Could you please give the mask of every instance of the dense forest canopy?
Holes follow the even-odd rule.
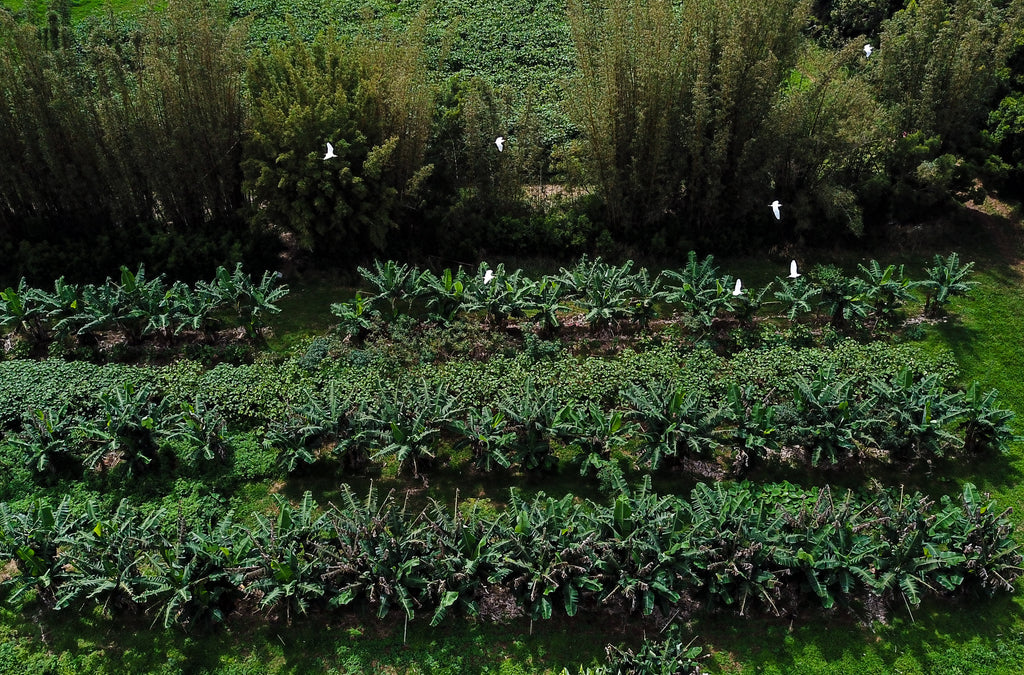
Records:
[[[268,267],[284,242],[310,264],[349,268],[376,256],[465,260],[487,254],[673,255],[696,248],[744,250],[772,243],[883,240],[893,225],[935,220],[957,201],[982,200],[987,191],[1018,192],[1024,183],[1024,3],[1020,0],[861,0],[593,1],[403,3],[332,0],[312,6],[257,0],[175,0],[146,11],[97,11],[74,19],[69,1],[24,2],[0,13],[0,277],[49,279],[62,272],[81,279],[128,262],[196,279],[217,265],[241,260]],[[777,199],[783,206],[778,221],[767,206]],[[338,156],[323,160],[327,141]]]

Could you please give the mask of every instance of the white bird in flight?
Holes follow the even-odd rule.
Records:
[[[502,153],[505,140],[502,136],[498,136],[495,140],[495,144],[500,153],[501,151]]]
[[[489,269],[485,271],[484,278],[484,283],[485,285],[492,281],[494,277],[493,271]]]
[[[770,205],[773,211],[774,215],[777,220],[781,219],[780,207],[781,205],[779,201],[775,199]]]
[[[326,160],[337,157],[337,155],[335,154],[333,145],[329,142],[327,142],[326,147],[327,149],[323,159]]]
[[[794,260],[791,261],[789,278],[795,279],[801,276],[798,272],[797,262]]]
[[[873,49],[874,49],[870,43],[866,44],[865,44],[863,49],[865,54],[865,57],[868,58],[871,56]]]
[[[737,278],[734,289],[732,292],[732,296],[738,296],[742,294],[742,286],[741,279]]]

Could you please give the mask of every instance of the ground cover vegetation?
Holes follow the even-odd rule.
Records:
[[[43,284],[62,274],[81,282],[124,263],[195,280],[217,265],[268,268],[281,241],[302,259],[351,266],[378,257],[472,259],[476,253],[651,254],[678,255],[692,248],[742,250],[786,242],[885,239],[896,225],[925,222],[948,209],[953,199],[982,199],[986,189],[1012,191],[1020,184],[1021,3],[976,0],[897,2],[648,3],[365,3],[199,3],[181,0],[141,13],[89,11],[61,0],[47,7],[31,2],[3,12],[0,57],[4,173],[0,219],[7,284],[24,274]],[[98,266],[75,262],[80,249],[104,258]],[[784,217],[776,222],[766,204],[781,200]],[[508,139],[504,153],[494,146],[497,135]],[[322,160],[328,140],[338,156]]]

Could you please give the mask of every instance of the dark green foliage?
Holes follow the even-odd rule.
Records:
[[[935,316],[948,301],[952,297],[967,295],[971,288],[978,283],[968,280],[974,265],[972,261],[961,266],[958,253],[954,252],[947,257],[935,256],[931,267],[926,268],[927,279],[920,282],[920,286],[926,289],[926,300],[924,310],[925,316]]]
[[[46,275],[59,267],[80,278],[95,278],[95,270],[129,261],[146,261],[190,276],[249,251],[264,236],[248,237],[249,227],[238,215],[243,202],[240,173],[242,122],[241,78],[243,25],[229,25],[224,5],[173,1],[164,12],[147,15],[140,23],[110,17],[75,29],[57,18],[43,31],[13,22],[6,13],[0,17],[0,70],[3,81],[13,84],[0,93],[3,120],[0,153],[9,169],[0,180],[0,227],[4,244],[0,251],[16,273]]]
[[[797,378],[793,395],[794,423],[786,432],[788,442],[803,448],[809,464],[816,466],[823,460],[829,464],[842,464],[854,458],[861,446],[874,444],[866,431],[873,425],[867,414],[874,402],[869,398],[855,395],[851,386],[852,379],[842,380],[836,378],[835,372],[827,369],[818,372],[812,380]]]
[[[219,315],[232,312],[253,341],[261,341],[267,317],[280,311],[275,304],[289,293],[288,287],[280,284],[281,274],[265,271],[259,283],[255,283],[239,262],[231,273],[225,267],[218,267],[212,282],[200,281],[193,288],[179,281],[168,287],[162,275],[147,280],[144,265],[134,272],[122,265],[119,280],[109,278],[101,285],[87,284],[81,288],[65,283],[61,277],[54,284],[54,293],[28,286],[23,277],[17,290],[10,288],[0,293],[0,327],[5,326],[37,346],[53,339],[63,342],[73,334],[81,347],[96,344],[98,333],[115,329],[121,333],[128,345],[136,345],[149,337],[162,346],[168,346],[183,330],[202,332],[202,339],[209,339]]]
[[[271,223],[294,234],[301,245],[323,260],[355,262],[371,251],[382,251],[397,222],[400,206],[418,207],[417,192],[432,169],[423,162],[433,96],[416,42],[343,41],[332,32],[320,35],[309,45],[293,34],[287,42],[272,44],[267,52],[254,54],[248,69],[247,82],[252,108],[249,120],[250,131],[242,164],[245,189],[254,197],[253,219],[264,226]],[[336,157],[324,160],[327,142],[332,144]],[[389,49],[393,60],[383,57]]]
[[[24,415],[19,436],[11,438],[9,442],[24,453],[24,463],[34,474],[53,478],[64,475],[74,475],[73,464],[78,463],[75,450],[81,445],[82,440],[78,428],[79,418],[70,414],[66,404],[62,408],[54,410],[34,410]]]
[[[605,5],[571,1],[568,14],[577,53],[578,73],[572,84],[571,112],[589,144],[588,156],[591,172],[607,207],[608,224],[614,236],[654,251],[678,251],[680,241],[739,242],[740,233],[732,234],[721,226],[766,212],[756,204],[770,202],[763,175],[765,158],[753,150],[770,135],[768,119],[780,82],[795,61],[805,5],[787,0],[767,3],[733,2],[685,3],[678,12],[669,2],[642,3],[625,0]]]
[[[676,606],[685,595],[747,613],[756,609],[777,613],[815,604],[827,608],[879,597],[890,606],[897,601],[914,607],[927,593],[1006,592],[1020,573],[1021,558],[1006,515],[968,483],[959,504],[944,496],[940,509],[922,495],[887,492],[834,494],[828,489],[803,490],[789,484],[710,486],[699,484],[688,499],[656,496],[643,486],[636,494],[616,496],[608,506],[572,497],[524,499],[513,491],[507,510],[491,515],[476,508],[455,516],[436,503],[417,513],[389,495],[379,501],[373,489],[364,501],[344,486],[341,505],[320,509],[308,492],[296,505],[277,497],[275,515],[256,514],[254,526],[235,524],[229,515],[213,527],[186,528],[180,518],[177,537],[169,539],[160,532],[166,513],[159,509],[145,515],[122,501],[112,513],[65,499],[56,509],[43,501],[20,513],[0,503],[0,557],[15,559],[19,572],[3,580],[20,597],[34,591],[58,610],[90,602],[111,613],[146,610],[168,624],[191,626],[222,621],[237,598],[283,616],[357,604],[374,608],[380,617],[397,608],[411,620],[419,609],[431,612],[436,625],[452,606],[474,614],[502,593],[508,595],[534,620],[616,606],[624,614]]]
[[[666,459],[680,459],[685,456],[707,457],[711,455],[720,443],[715,437],[715,431],[725,416],[725,411],[715,408],[696,392],[687,392],[673,381],[646,383],[623,389],[623,397],[630,407],[629,416],[640,425],[639,435],[643,442],[638,460],[649,463],[652,469],[658,469]]]
[[[823,309],[831,325],[835,327],[857,326],[868,315],[870,307],[865,296],[863,279],[856,277],[847,277],[839,267],[816,265],[811,272],[820,289],[819,307]]]
[[[513,446],[516,436],[505,413],[494,406],[468,407],[464,419],[455,418],[451,422],[452,429],[459,435],[458,445],[471,447],[474,464],[483,471],[490,471],[498,467],[509,468],[512,462]]]
[[[408,388],[381,390],[367,407],[359,412],[359,422],[375,440],[379,450],[373,455],[374,459],[393,456],[404,467],[411,462],[414,478],[419,476],[420,466],[435,458],[440,434],[459,413],[457,399],[442,386],[433,386],[425,379]]]

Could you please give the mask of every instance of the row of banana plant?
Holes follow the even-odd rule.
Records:
[[[811,380],[797,375],[788,391],[765,392],[730,384],[725,399],[716,401],[667,380],[624,386],[618,404],[608,409],[593,401],[564,402],[554,387],[537,387],[528,379],[520,389],[488,404],[466,405],[449,389],[424,380],[404,386],[384,387],[357,401],[340,395],[332,383],[324,392],[311,392],[280,419],[269,421],[263,437],[268,447],[278,450],[281,471],[290,472],[328,456],[350,470],[372,461],[391,460],[418,476],[444,449],[465,450],[479,470],[545,468],[558,461],[554,448],[574,447],[582,474],[615,472],[614,450],[627,447],[638,468],[654,470],[679,465],[684,459],[716,460],[739,476],[753,465],[782,460],[785,448],[809,465],[846,466],[856,462],[886,460],[904,465],[952,455],[1002,451],[1016,438],[1010,425],[1014,412],[998,407],[995,390],[984,392],[976,383],[964,390],[946,390],[935,373],[916,378],[906,369],[891,381],[875,378],[866,390],[854,390],[853,378],[839,379],[831,369],[822,369]],[[161,457],[160,448],[175,440],[181,449],[176,460],[191,466],[201,461],[227,458],[231,432],[223,414],[199,400],[172,402],[169,396],[157,397],[150,386],[126,384],[100,395],[96,414],[85,414],[69,409],[29,411],[9,442],[23,449],[25,464],[44,480],[71,476],[84,470],[105,470],[121,464],[129,477]]]
[[[5,441],[23,450],[24,464],[44,482],[81,474],[82,470],[106,470],[121,466],[127,479],[155,463],[160,465],[161,447],[175,440],[186,452],[180,459],[191,466],[202,460],[226,459],[230,436],[226,421],[217,411],[197,400],[173,404],[168,397],[155,397],[150,386],[127,383],[99,395],[97,413],[93,415],[80,414],[66,405],[56,410],[33,410],[24,414],[20,432],[6,437]]]
[[[108,612],[143,611],[164,624],[190,628],[223,622],[234,613],[262,610],[283,617],[350,607],[384,616],[394,609],[411,620],[424,613],[435,626],[453,612],[493,620],[546,619],[558,612],[572,617],[582,610],[649,615],[657,608],[667,616],[694,601],[709,609],[731,608],[744,615],[754,612],[795,613],[808,606],[855,608],[874,599],[890,605],[914,607],[924,596],[1011,591],[1022,562],[1006,512],[968,483],[957,498],[943,497],[939,505],[922,495],[890,492],[834,494],[829,488],[806,490],[788,484],[696,486],[689,499],[653,494],[647,484],[605,505],[572,497],[523,499],[513,491],[505,511],[449,508],[435,502],[416,512],[392,494],[357,496],[345,485],[340,506],[318,507],[308,492],[296,505],[279,497],[276,515],[256,515],[252,523],[236,522],[231,515],[197,529],[176,526],[164,511],[140,511],[124,501],[114,512],[103,512],[94,504],[36,502],[25,510],[0,503],[0,562],[13,563],[17,571],[2,578],[11,605],[31,608],[31,597],[46,608],[89,612],[96,605]]]
[[[369,295],[331,305],[343,331],[357,337],[366,335],[378,320],[393,320],[401,313],[425,313],[430,319],[447,324],[461,317],[484,316],[491,325],[503,327],[512,319],[529,319],[548,334],[558,330],[573,307],[583,314],[584,321],[595,330],[630,323],[643,328],[666,311],[666,305],[679,312],[695,327],[709,328],[717,318],[732,316],[745,323],[775,303],[775,314],[792,321],[818,317],[839,328],[891,322],[903,304],[916,299],[915,288],[925,292],[924,313],[934,316],[951,297],[966,294],[975,283],[968,280],[974,263],[961,264],[957,253],[936,257],[924,280],[914,281],[905,276],[903,266],[883,266],[874,260],[859,266],[859,276],[848,277],[835,267],[815,267],[810,278],[795,271],[759,289],[746,289],[727,274],[721,276],[711,254],[701,261],[693,251],[682,269],[668,269],[655,276],[642,267],[634,271],[633,260],[618,266],[584,257],[573,267],[534,281],[520,270],[506,271],[503,264],[492,269],[484,261],[473,274],[461,267],[438,274],[394,261],[376,262],[372,268],[358,268],[364,280],[372,287]]]
[[[134,272],[122,265],[119,280],[108,278],[105,283],[80,285],[68,283],[61,277],[55,281],[53,291],[32,287],[22,278],[16,288],[10,287],[0,292],[0,328],[17,334],[34,346],[74,335],[87,342],[101,331],[118,330],[131,345],[151,336],[169,341],[184,331],[200,332],[207,337],[216,329],[218,316],[234,315],[252,338],[261,338],[267,316],[281,311],[275,304],[289,293],[287,286],[280,285],[281,274],[267,271],[257,282],[238,264],[232,272],[219,266],[212,281],[199,281],[193,286],[177,281],[169,285],[162,275],[148,280],[143,265]]]
[[[685,458],[722,459],[736,474],[779,457],[781,448],[798,449],[807,464],[835,466],[882,457],[899,464],[924,462],[959,453],[1003,452],[1016,437],[1010,425],[1015,413],[997,405],[995,390],[983,391],[976,382],[963,391],[946,389],[935,374],[916,378],[906,369],[891,381],[875,379],[867,391],[854,391],[852,378],[840,379],[830,370],[822,370],[812,379],[796,377],[789,392],[764,392],[731,384],[724,400],[714,401],[668,381],[633,384],[621,391],[621,404],[608,409],[593,401],[564,403],[553,388],[535,387],[530,380],[492,404],[460,406],[451,392],[427,384],[383,391],[374,399],[357,403],[342,401],[330,388],[323,397],[313,395],[272,426],[267,439],[281,451],[282,464],[290,470],[318,459],[321,448],[351,464],[371,459],[393,458],[416,473],[445,447],[468,447],[478,469],[541,469],[554,461],[553,445],[574,446],[579,452],[581,473],[596,472],[609,465],[614,449],[632,446],[637,465],[654,470],[679,463]]]

